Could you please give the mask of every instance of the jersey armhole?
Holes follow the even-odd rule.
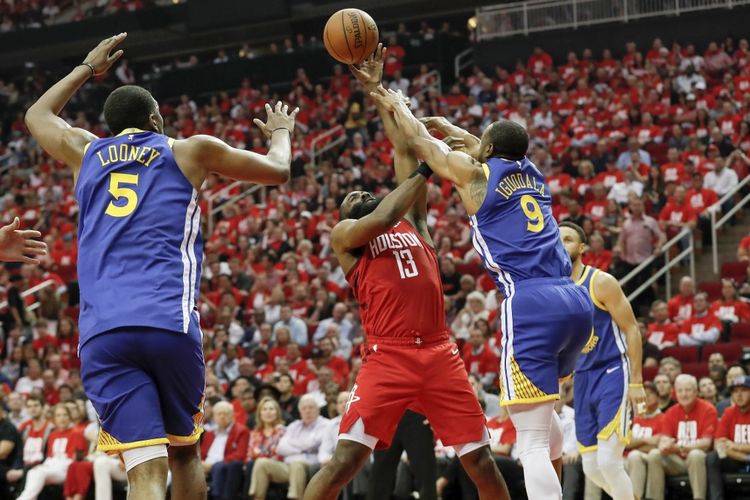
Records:
[[[489,180],[490,174],[489,168],[487,163],[482,163],[482,169],[484,173],[487,180]]]
[[[595,278],[599,275],[599,269],[593,269],[592,275],[589,282],[589,293],[593,303],[595,306],[602,310],[607,311],[606,306],[598,300],[595,294],[594,289]]]
[[[84,156],[91,145],[93,141],[91,142],[89,142],[84,146],[83,153]]]

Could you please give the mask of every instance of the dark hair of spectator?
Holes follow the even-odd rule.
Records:
[[[519,160],[523,159],[527,152],[529,145],[529,137],[527,132],[524,127],[517,123],[509,120],[501,120],[492,123],[487,131],[489,141],[493,146],[493,151],[491,156],[495,156],[511,160]]]
[[[26,399],[26,403],[27,403],[31,401],[35,401],[39,403],[42,407],[44,407],[46,403],[44,399],[40,396],[35,394],[29,394]]]
[[[104,117],[111,132],[116,135],[128,128],[134,128],[147,129],[150,117],[156,110],[155,102],[151,94],[144,88],[133,85],[127,85],[118,88],[109,95],[104,104]]]
[[[578,225],[574,223],[567,221],[563,221],[559,223],[559,228],[566,227],[572,229],[577,233],[580,242],[587,245],[587,238],[585,233],[583,229]]]

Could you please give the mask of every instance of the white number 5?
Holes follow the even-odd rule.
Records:
[[[398,267],[401,279],[404,279],[414,277],[418,275],[418,270],[412,254],[409,249],[404,249],[406,250],[393,251]]]

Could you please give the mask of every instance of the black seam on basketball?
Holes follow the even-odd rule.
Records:
[[[328,48],[332,56],[335,59],[339,62],[344,63],[339,53],[335,50],[334,46],[331,42],[330,40],[330,36],[327,29],[324,30],[324,35],[326,39],[328,42]]]
[[[356,62],[350,47],[349,48],[348,40],[347,31],[346,33],[345,24],[344,13],[342,10],[341,15],[341,21],[342,25],[343,37],[345,41],[345,43],[350,54],[351,60],[350,64],[355,64]]]

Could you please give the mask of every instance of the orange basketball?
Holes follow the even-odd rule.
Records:
[[[379,38],[378,28],[371,16],[362,10],[350,8],[340,10],[332,15],[327,22],[324,29],[323,37],[325,48],[334,59],[345,64],[359,64],[372,54],[377,46]]]

